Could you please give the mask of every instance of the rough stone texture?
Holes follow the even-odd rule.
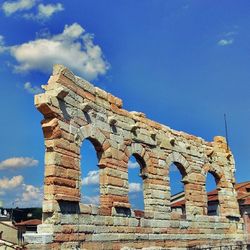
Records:
[[[35,104],[37,108],[43,115],[42,127],[46,145],[43,214],[43,224],[38,227],[38,234],[32,239],[31,234],[27,237],[30,249],[72,249],[78,246],[82,249],[153,249],[180,248],[184,249],[196,246],[214,246],[243,243],[244,237],[234,185],[235,181],[234,176],[235,169],[233,156],[223,137],[218,136],[211,142],[206,142],[201,138],[177,131],[146,118],[145,114],[138,112],[128,112],[122,108],[122,100],[94,86],[88,82],[76,76],[62,65],[56,65],[47,85],[43,86],[46,92],[35,96]],[[99,159],[100,177],[100,207],[80,204],[80,147],[84,139],[88,139],[93,143]],[[128,177],[127,170],[128,160],[131,155],[135,156],[141,167],[141,176],[143,177],[145,213],[137,213],[131,211],[128,196]],[[186,211],[185,218],[172,213],[170,207],[169,166],[174,162],[182,174],[185,187]],[[219,192],[220,210],[220,216],[206,216],[207,202],[205,187],[206,176],[207,172],[212,173],[216,179]]]

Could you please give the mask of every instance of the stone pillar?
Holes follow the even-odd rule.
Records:
[[[203,215],[204,213],[204,207],[207,201],[206,197],[206,193],[204,189],[204,183],[205,179],[203,175],[198,173],[191,173],[183,180],[185,187],[185,191],[186,205],[185,203],[186,211],[186,217],[189,218],[198,215]]]
[[[58,98],[45,93],[35,96],[35,103],[40,112],[46,117],[42,122],[42,127],[45,140],[45,168],[44,191],[44,212],[48,212],[53,211],[53,204],[60,200],[72,201],[77,202],[80,200],[79,183],[80,174],[79,167],[80,162],[79,153],[79,147],[74,142],[74,135],[70,131],[70,127],[69,122],[63,120],[63,116],[55,115],[55,109],[59,109],[59,103]],[[59,114],[61,113],[57,110]]]
[[[213,164],[215,173],[216,171],[216,165],[222,169],[222,173],[220,174],[220,178],[218,184],[217,183],[218,189],[218,196],[220,204],[220,215],[227,217],[240,217],[239,205],[237,199],[237,194],[234,185],[235,180],[234,171],[235,169],[233,156],[228,146],[225,138],[221,136],[215,136],[214,139],[213,146],[214,152],[214,156],[216,160]]]

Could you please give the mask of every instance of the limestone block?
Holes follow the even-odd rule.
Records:
[[[181,229],[185,229],[189,228],[189,222],[187,221],[180,221],[180,227]]]
[[[122,187],[108,186],[109,187],[104,187],[103,189],[106,195],[107,194],[114,195],[118,195],[122,196],[127,195],[128,189]]]
[[[114,217],[113,224],[115,226],[128,226],[128,218],[122,217]]]
[[[80,110],[82,110],[84,112],[88,112],[93,109],[94,106],[93,105],[91,102],[83,102],[85,103],[80,103],[79,106]]]
[[[95,91],[96,95],[102,98],[103,99],[108,99],[108,93],[101,89],[97,87],[95,87]]]
[[[108,241],[114,241],[118,239],[119,239],[119,235],[114,233],[115,234],[104,233],[100,233],[102,234],[93,234],[92,237],[92,241],[103,241],[101,242]]]
[[[37,234],[39,233],[26,233],[23,235],[26,242],[30,244],[47,244],[53,242],[53,234],[45,233]]]
[[[169,139],[165,137],[158,137],[158,139],[157,137],[158,143],[160,147],[161,148],[168,149],[172,149],[173,145],[171,144]]]
[[[139,220],[134,218],[129,218],[128,225],[130,227],[138,227],[139,225]]]
[[[134,116],[138,117],[142,117],[145,118],[146,116],[144,113],[135,111],[130,111],[130,113]]]
[[[52,224],[41,224],[37,226],[37,233],[40,234],[53,234],[54,230],[54,227],[56,227]]]
[[[118,239],[122,241],[122,240],[129,241],[134,241],[136,237],[135,234],[125,234],[122,233],[118,234]]]
[[[92,94],[95,94],[95,89],[94,85],[93,85],[87,81],[77,76],[76,75],[75,80],[76,84],[80,86],[82,88],[88,92]]]
[[[144,143],[149,145],[156,146],[157,142],[151,137],[151,133],[150,135],[146,135],[138,132],[137,134],[138,129],[137,131],[136,129],[136,135],[132,136],[132,137],[134,141]],[[133,128],[132,131],[134,131]]]
[[[91,205],[91,214],[95,215],[99,214],[99,207],[94,205]]]
[[[99,225],[104,226],[105,224],[105,216],[99,215],[95,215],[97,216],[92,216],[92,219],[94,223],[94,225],[99,226]]]
[[[95,110],[99,113],[104,113],[106,114],[108,110],[110,110],[111,109],[110,104],[108,101],[98,97],[97,95],[95,102],[97,104],[95,108]]]
[[[62,155],[58,153],[54,152],[46,152],[45,157],[45,164],[48,165],[60,165],[62,157]]]
[[[160,199],[164,200],[162,199],[166,199],[166,192],[165,191],[157,190],[152,190],[151,193],[151,197],[153,198]]]

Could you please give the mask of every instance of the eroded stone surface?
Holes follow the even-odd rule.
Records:
[[[235,180],[234,176],[235,168],[233,155],[227,146],[225,138],[218,136],[211,142],[207,142],[201,138],[180,131],[176,131],[146,118],[146,115],[140,112],[128,112],[122,108],[122,100],[96,87],[75,75],[62,65],[56,65],[47,85],[43,86],[46,92],[35,96],[35,104],[37,108],[44,116],[42,123],[46,149],[45,156],[45,171],[43,213],[43,225],[39,226],[37,235],[27,237],[30,249],[72,249],[78,246],[82,249],[156,249],[177,248],[184,249],[194,246],[210,246],[232,244],[239,242],[244,242],[242,227],[234,184]],[[84,139],[89,139],[93,144],[99,156],[100,180],[100,207],[80,204],[80,147]],[[127,170],[128,160],[132,154],[141,162],[141,175],[143,179],[145,211],[140,214],[130,210],[130,206],[128,198],[128,179]],[[186,218],[181,218],[170,212],[169,168],[172,163],[176,163],[182,173],[185,186],[186,210]],[[207,198],[205,188],[206,175],[210,171],[216,178],[218,183],[220,206],[220,215],[212,217],[206,215],[207,207]],[[47,235],[53,235],[52,242],[47,241],[42,236]]]

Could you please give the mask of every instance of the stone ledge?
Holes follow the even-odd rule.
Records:
[[[53,241],[53,234],[47,233],[39,233],[41,234],[35,233],[25,233],[24,236],[25,241],[30,244],[45,244],[52,243]]]

